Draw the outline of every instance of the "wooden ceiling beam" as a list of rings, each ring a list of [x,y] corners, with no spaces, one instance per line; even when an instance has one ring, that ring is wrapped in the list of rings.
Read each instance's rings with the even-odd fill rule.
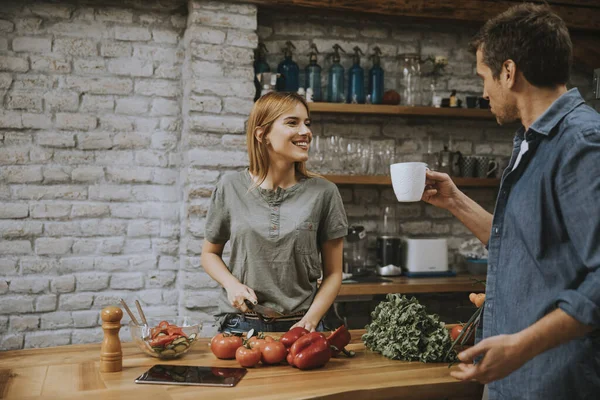
[[[332,0],[240,0],[244,2],[270,6],[283,6],[287,8],[293,6],[364,13],[402,16],[453,21],[466,21],[482,23],[516,4],[516,1],[506,0],[493,1],[477,0],[426,0]],[[552,9],[563,18],[571,30],[577,30],[595,32],[600,32],[600,8],[596,7],[597,0],[555,0],[556,4],[551,5]]]

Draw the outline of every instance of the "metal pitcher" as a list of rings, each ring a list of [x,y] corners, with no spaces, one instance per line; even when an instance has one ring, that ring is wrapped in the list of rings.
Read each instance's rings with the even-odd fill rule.
[[[441,172],[446,173],[451,176],[460,176],[460,160],[462,156],[459,151],[455,151],[455,152],[448,150],[448,146],[444,146],[444,150],[439,152],[438,155],[437,171]]]

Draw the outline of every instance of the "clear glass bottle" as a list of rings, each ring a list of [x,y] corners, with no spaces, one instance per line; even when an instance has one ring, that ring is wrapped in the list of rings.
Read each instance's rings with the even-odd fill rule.
[[[416,54],[405,54],[402,56],[403,60],[401,70],[402,71],[401,86],[401,99],[402,105],[409,106],[416,106],[421,104],[421,88],[420,57]]]
[[[384,209],[381,236],[398,236],[398,229],[396,217],[395,213],[395,209],[391,206],[386,206]]]

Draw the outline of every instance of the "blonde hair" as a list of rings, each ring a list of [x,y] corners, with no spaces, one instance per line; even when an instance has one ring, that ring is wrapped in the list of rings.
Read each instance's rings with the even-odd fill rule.
[[[249,170],[252,175],[258,178],[252,187],[256,187],[263,183],[267,176],[270,163],[267,144],[266,140],[259,141],[255,136],[255,132],[258,127],[264,129],[263,139],[270,133],[273,123],[282,115],[292,109],[298,104],[302,104],[306,109],[308,115],[310,116],[309,108],[304,98],[295,93],[287,92],[270,92],[259,98],[254,105],[250,114],[247,125],[247,144],[249,159]],[[295,169],[298,174],[304,177],[315,177],[320,175],[308,171],[304,162],[295,162]]]

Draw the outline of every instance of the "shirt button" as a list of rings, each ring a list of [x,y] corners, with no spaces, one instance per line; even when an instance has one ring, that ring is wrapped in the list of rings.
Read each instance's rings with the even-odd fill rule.
[[[273,230],[276,230],[277,227],[274,225],[272,227]]]
[[[278,211],[278,207],[274,207],[274,211]]]
[[[499,228],[498,227],[494,227],[494,233],[497,235],[499,232]]]
[[[310,223],[308,226],[309,229],[312,229],[313,227],[312,223],[311,225]]]

